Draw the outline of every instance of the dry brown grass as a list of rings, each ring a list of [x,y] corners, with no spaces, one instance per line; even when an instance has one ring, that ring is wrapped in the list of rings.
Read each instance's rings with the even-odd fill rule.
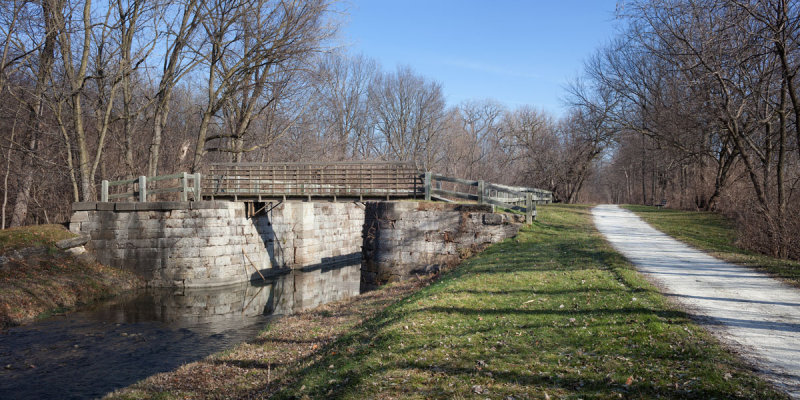
[[[139,286],[143,283],[131,273],[102,265],[87,258],[75,257],[54,247],[56,241],[75,236],[60,225],[43,225],[11,229],[0,232],[0,254],[4,259],[0,266],[0,329],[21,324],[59,312],[63,312],[79,305],[93,302]]]

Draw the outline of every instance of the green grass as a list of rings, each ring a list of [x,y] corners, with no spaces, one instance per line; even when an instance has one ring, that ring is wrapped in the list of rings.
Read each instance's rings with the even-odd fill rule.
[[[539,219],[516,238],[496,244],[436,282],[381,312],[325,348],[322,359],[297,373],[298,380],[277,394],[276,398],[516,398],[785,398],[755,376],[710,335],[690,321],[684,313],[674,310],[667,301],[606,243],[592,225],[588,206],[539,206]]]
[[[50,224],[48,225],[37,225],[12,228],[4,230],[0,230],[0,254],[13,250],[29,247],[54,247],[56,242],[60,240],[71,238],[77,236],[69,231],[62,225]]]
[[[719,214],[708,212],[674,210],[670,209],[659,209],[655,207],[635,205],[625,205],[624,208],[632,211],[654,227],[671,236],[692,246],[705,251],[720,259],[763,271],[796,287],[800,287],[800,262],[779,259],[741,249],[736,245],[737,237],[733,223]]]

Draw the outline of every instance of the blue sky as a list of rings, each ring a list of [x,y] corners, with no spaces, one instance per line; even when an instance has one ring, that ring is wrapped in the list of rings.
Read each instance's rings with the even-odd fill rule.
[[[377,60],[388,71],[400,65],[408,65],[423,76],[441,82],[450,106],[471,99],[494,99],[511,107],[527,104],[561,115],[563,111],[564,86],[579,74],[584,60],[613,37],[617,23],[614,18],[616,0],[579,1],[573,0],[494,0],[490,1],[456,0],[351,0],[345,5],[347,14],[341,37],[354,53],[362,53]]]

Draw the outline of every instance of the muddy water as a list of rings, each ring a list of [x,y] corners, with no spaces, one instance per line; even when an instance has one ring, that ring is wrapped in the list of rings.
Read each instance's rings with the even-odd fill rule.
[[[132,293],[78,312],[52,318],[0,333],[0,399],[81,398],[95,398],[159,372],[168,371],[253,338],[277,315],[292,313],[328,302],[358,294],[360,264],[319,266],[275,276],[266,281],[211,289],[147,290]]]

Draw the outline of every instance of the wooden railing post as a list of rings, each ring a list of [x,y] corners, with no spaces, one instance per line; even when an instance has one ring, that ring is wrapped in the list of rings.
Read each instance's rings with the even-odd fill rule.
[[[201,196],[201,174],[199,173],[195,173],[194,176],[194,201],[201,201],[202,197]]]
[[[479,179],[478,184],[478,203],[483,205],[484,201],[484,181]]]
[[[108,202],[109,188],[109,181],[107,180],[102,180],[101,183],[101,202]]]
[[[180,177],[181,184],[181,188],[180,201],[185,202],[189,201],[188,200],[188,181],[189,177],[187,172],[183,172],[181,179]]]
[[[526,194],[526,224],[532,224],[533,220],[535,217],[535,206],[533,200],[533,194],[529,192],[527,193]]]
[[[431,201],[431,173],[430,171],[426,171],[424,177],[424,189],[425,201]]]
[[[146,202],[147,200],[147,177],[145,176],[139,176],[138,180],[139,192],[139,201],[142,202]]]

